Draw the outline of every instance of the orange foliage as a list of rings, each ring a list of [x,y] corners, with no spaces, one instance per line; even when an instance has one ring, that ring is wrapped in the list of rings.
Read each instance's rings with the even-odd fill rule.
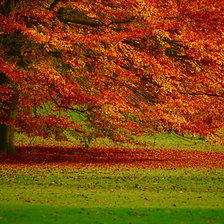
[[[150,134],[161,131],[174,131],[178,133],[189,133],[210,136],[220,142],[224,140],[221,132],[224,126],[223,58],[223,46],[222,42],[223,24],[223,6],[216,0],[168,0],[164,1],[148,0],[70,0],[63,1],[55,0],[9,1],[5,0],[0,4],[0,73],[5,75],[10,79],[10,83],[1,84],[1,104],[10,99],[11,90],[18,95],[18,106],[17,118],[14,123],[17,128],[35,135],[47,135],[52,132],[58,134],[62,128],[71,128],[78,135],[105,136],[117,141],[128,141],[132,135]],[[66,114],[60,111],[73,111],[80,114],[83,118],[83,122],[73,120]],[[49,106],[54,115],[43,115],[36,109],[44,105]],[[7,118],[1,111],[1,122],[7,122]]]

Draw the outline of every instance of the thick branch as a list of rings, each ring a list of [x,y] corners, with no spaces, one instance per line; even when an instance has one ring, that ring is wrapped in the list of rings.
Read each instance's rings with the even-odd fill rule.
[[[52,10],[57,6],[57,5],[60,1],[61,0],[54,0],[51,4],[49,8],[47,9]]]
[[[67,23],[71,23],[85,25],[93,27],[109,26],[115,24],[120,24],[129,23],[133,21],[134,20],[133,18],[129,18],[129,19],[113,21],[108,24],[107,25],[98,19],[87,16],[87,14],[86,12],[71,8],[61,8],[58,12],[58,17],[61,22]],[[60,1],[59,0],[55,0],[50,7],[51,9],[56,4]]]
[[[68,23],[73,23],[77,24],[86,25],[93,27],[97,27],[105,25],[103,23],[99,21],[94,18],[92,18],[86,15],[86,13],[75,9],[69,8],[61,8],[58,12],[58,17],[61,22]]]

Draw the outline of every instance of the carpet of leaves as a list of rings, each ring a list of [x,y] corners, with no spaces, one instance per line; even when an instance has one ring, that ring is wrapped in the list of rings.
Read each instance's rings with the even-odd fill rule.
[[[186,150],[168,150],[160,149],[150,150],[146,149],[114,148],[94,148],[89,151],[86,151],[80,147],[73,148],[51,147],[17,147],[18,154],[14,156],[0,154],[0,164],[25,164],[29,165],[40,164],[57,164],[77,166],[103,166],[118,165],[132,167],[159,168],[165,169],[176,168],[224,168],[224,152],[206,152]]]

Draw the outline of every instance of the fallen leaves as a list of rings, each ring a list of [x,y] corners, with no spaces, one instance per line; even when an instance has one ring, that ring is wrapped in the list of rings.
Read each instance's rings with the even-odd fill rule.
[[[89,151],[86,151],[79,147],[73,148],[49,147],[36,147],[17,147],[18,154],[14,156],[0,154],[0,164],[22,164],[26,165],[39,164],[42,166],[46,166],[53,164],[60,166],[63,165],[68,165],[80,167],[87,166],[113,166],[117,165],[131,167],[140,167],[161,169],[191,168],[224,168],[224,153],[220,152],[204,152],[185,150],[168,150],[158,149],[154,150],[142,149],[120,148],[94,148]]]

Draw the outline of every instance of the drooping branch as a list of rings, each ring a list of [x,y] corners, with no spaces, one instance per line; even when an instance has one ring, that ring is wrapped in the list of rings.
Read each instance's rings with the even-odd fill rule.
[[[125,20],[119,20],[121,21],[116,20],[118,21],[113,21],[108,24],[107,26],[109,26],[115,24],[117,25],[122,24],[129,23],[133,22],[134,18],[133,17]]]
[[[57,6],[57,5],[60,1],[61,0],[54,0],[51,4],[49,8],[47,9],[52,10]]]
[[[144,75],[146,76],[141,77],[142,81],[143,79],[144,81],[149,83],[153,85],[154,86],[158,87],[159,88],[163,87],[162,86],[154,81],[146,77],[150,77],[150,75],[146,74]],[[122,68],[127,70],[128,71],[132,72],[131,69],[126,66],[116,63],[116,64]],[[140,75],[135,73],[136,76],[139,77],[140,77]]]
[[[64,23],[73,23],[77,24],[90,26],[93,27],[98,27],[103,25],[101,23],[89,20],[82,20],[78,18],[76,19],[65,19],[61,18],[60,21]]]
[[[68,23],[72,23],[76,24],[85,25],[92,27],[100,27],[104,26],[107,27],[114,24],[117,25],[126,23],[130,23],[135,19],[132,17],[127,19],[121,20],[116,20],[112,21],[108,24],[103,23],[103,22],[98,19],[87,16],[86,12],[71,8],[60,8],[60,9],[58,12],[58,17],[61,22]],[[60,0],[55,0],[51,5],[49,8],[50,10],[53,6],[53,9]]]
[[[63,108],[64,109],[73,111],[79,113],[83,113],[83,112],[74,108],[70,107],[66,105],[60,105],[57,101],[52,95],[49,89],[48,91],[49,95],[51,99],[53,102],[54,104],[55,102],[55,105],[59,108]]]
[[[156,99],[152,99],[154,98],[146,93],[144,93],[138,89],[126,83],[122,82],[121,84],[124,88],[125,87],[130,90],[135,94],[140,96],[146,100],[151,104],[153,104],[157,103]],[[109,78],[116,82],[117,81],[116,78],[110,76],[110,78],[108,75],[108,79]]]
[[[150,96],[150,95],[142,93],[143,92],[138,91],[138,89],[131,86],[127,86],[129,85],[125,86],[134,93],[142,97],[148,101],[148,102],[152,104],[156,104],[158,102]]]
[[[178,92],[181,94],[195,96],[201,96],[205,95],[203,96],[217,97],[224,98],[224,94],[218,95],[220,94],[212,94],[200,92],[196,93],[198,92],[192,93],[194,92]]]
[[[101,21],[94,19],[96,18],[92,18],[88,16],[87,16],[85,12],[70,8],[61,8],[58,12],[58,17],[61,22],[66,23],[73,23],[78,24],[85,25],[89,26],[94,27],[104,26],[105,24],[104,25]]]
[[[82,114],[90,111],[94,109],[95,108],[100,108],[100,106],[92,106],[84,110],[79,110],[74,108],[67,105],[62,105],[57,102],[57,101],[52,95],[49,89],[48,91],[49,95],[54,104],[59,108],[65,109],[68,110],[79,113],[80,114]]]

